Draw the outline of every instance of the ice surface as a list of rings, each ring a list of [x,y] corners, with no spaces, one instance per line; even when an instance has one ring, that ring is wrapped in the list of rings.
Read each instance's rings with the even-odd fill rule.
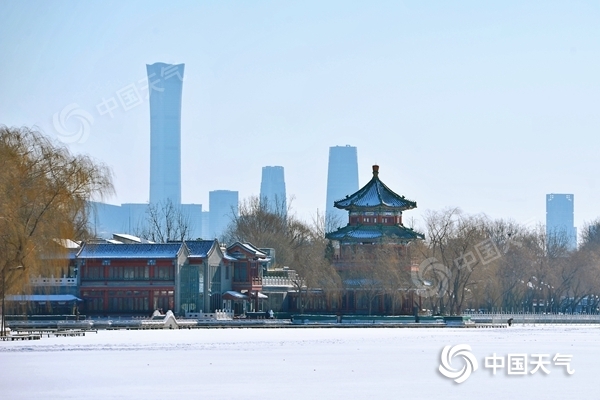
[[[3,399],[104,399],[110,398],[145,399],[171,398],[190,399],[366,399],[393,398],[416,399],[446,399],[597,398],[598,358],[600,354],[599,327],[589,326],[516,326],[506,329],[427,329],[361,328],[213,329],[142,331],[101,331],[81,337],[44,338],[38,341],[16,342],[0,342],[0,394]],[[510,353],[573,355],[571,366],[576,373],[567,376],[564,367],[549,365],[550,375],[508,376],[502,369],[494,376],[484,365],[484,357],[494,354],[505,356]],[[470,344],[480,366],[463,384],[457,384],[439,374],[440,355],[444,345]],[[461,359],[452,359],[453,366],[462,367]]]

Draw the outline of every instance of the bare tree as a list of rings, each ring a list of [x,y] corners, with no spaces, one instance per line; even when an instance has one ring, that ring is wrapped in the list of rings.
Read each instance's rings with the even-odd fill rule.
[[[289,201],[287,209],[269,207],[265,200],[261,201],[254,196],[240,203],[239,215],[232,215],[233,221],[228,230],[226,236],[229,241],[249,242],[262,247],[276,248],[277,254],[277,265],[286,266],[295,271],[296,275],[289,276],[300,298],[300,308],[303,313],[311,289],[327,287],[333,291],[339,285],[337,275],[330,262],[325,257],[328,243],[324,236],[325,225],[321,217],[317,215],[312,224],[308,224],[294,216],[291,210]]]
[[[471,249],[471,241],[469,237],[473,234],[471,227],[467,226],[467,222],[459,209],[454,208],[436,212],[431,211],[426,214],[425,221],[427,232],[427,245],[425,257],[441,264],[448,273],[442,273],[442,268],[438,268],[439,279],[447,279],[446,290],[442,293],[435,293],[436,296],[429,296],[428,298],[434,311],[454,313],[456,308],[464,299],[464,292],[468,283],[474,267],[478,266],[479,261],[473,257],[467,258]]]
[[[134,232],[135,235],[157,243],[165,243],[169,241],[175,241],[192,240],[191,233],[193,230],[192,222],[189,216],[184,213],[181,208],[175,205],[170,199],[156,204],[149,204],[146,213],[146,218]]]
[[[591,249],[596,251],[600,251],[600,217],[590,222],[585,223],[582,229],[581,234],[581,249]]]

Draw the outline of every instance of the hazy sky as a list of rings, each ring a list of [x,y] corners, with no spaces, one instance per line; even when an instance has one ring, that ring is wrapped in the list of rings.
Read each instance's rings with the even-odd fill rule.
[[[37,126],[45,133],[68,143],[73,152],[87,153],[113,167],[117,195],[108,202],[147,202],[149,195],[149,108],[144,89],[145,65],[153,62],[185,63],[182,118],[182,201],[202,204],[208,209],[208,191],[220,189],[238,190],[241,198],[259,194],[262,165],[284,165],[288,196],[293,194],[296,213],[306,219],[325,207],[328,148],[335,145],[357,145],[361,186],[371,178],[371,164],[379,163],[381,179],[395,191],[417,202],[419,209],[405,213],[405,218],[420,218],[424,211],[456,206],[469,213],[485,213],[494,218],[510,218],[518,222],[545,221],[545,193],[574,193],[576,226],[600,216],[600,156],[600,3],[593,1],[504,1],[274,2],[131,2],[3,1],[0,5],[0,124]],[[123,107],[117,94],[137,89],[143,101]],[[118,108],[102,115],[96,106],[113,98]]]

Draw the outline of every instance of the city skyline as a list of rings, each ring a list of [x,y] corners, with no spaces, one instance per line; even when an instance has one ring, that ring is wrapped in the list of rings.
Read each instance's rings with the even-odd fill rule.
[[[550,1],[543,4],[487,3],[423,3],[383,2],[372,5],[340,2],[298,4],[257,2],[252,5],[178,3],[177,7],[155,3],[95,3],[23,1],[7,3],[0,15],[0,68],[0,123],[10,126],[36,126],[47,135],[68,145],[73,152],[89,154],[113,167],[116,195],[104,200],[112,204],[149,202],[150,125],[146,65],[157,61],[186,64],[181,111],[182,203],[209,204],[208,192],[226,185],[238,191],[241,199],[259,195],[261,167],[265,165],[285,166],[287,197],[295,197],[290,207],[306,221],[325,208],[328,147],[350,143],[360,149],[359,182],[367,182],[370,165],[379,164],[386,170],[386,183],[412,198],[419,198],[419,209],[412,213],[417,223],[426,211],[458,206],[469,214],[485,213],[493,218],[509,218],[521,223],[544,223],[546,193],[575,193],[578,198],[575,226],[599,217],[596,206],[600,193],[598,147],[600,88],[600,45],[594,38],[600,36],[598,6],[584,2],[572,4]]]

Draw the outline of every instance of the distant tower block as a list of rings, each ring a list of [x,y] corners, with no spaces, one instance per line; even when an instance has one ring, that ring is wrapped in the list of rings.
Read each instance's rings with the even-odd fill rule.
[[[574,225],[574,194],[546,194],[546,232],[547,240],[556,240],[557,243],[565,243],[571,251],[577,249],[577,229]]]
[[[221,190],[209,191],[209,226],[210,238],[216,238],[222,241],[222,235],[226,232],[229,225],[239,214],[239,195],[237,191]]]
[[[276,213],[281,213],[285,215],[287,213],[286,190],[284,175],[284,168],[281,166],[266,166],[262,168],[262,176],[260,194],[260,199],[261,203],[265,203],[270,211]]]
[[[147,66],[149,98],[150,102],[150,129],[151,133],[150,140],[151,144],[150,155],[150,204],[165,203],[168,199],[175,205],[181,204],[181,119],[182,87],[184,71],[184,64],[175,65],[162,63],[157,63]]]
[[[334,207],[334,202],[342,199],[351,194],[355,193],[359,189],[358,173],[357,148],[349,145],[330,147],[329,152],[328,177],[327,178],[326,219],[328,229],[334,229],[346,225],[347,221],[347,212]],[[329,226],[333,223],[334,226]]]

